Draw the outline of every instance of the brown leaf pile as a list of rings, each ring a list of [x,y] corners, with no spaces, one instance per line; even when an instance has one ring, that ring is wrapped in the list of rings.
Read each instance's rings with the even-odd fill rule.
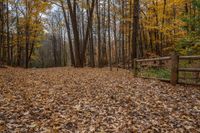
[[[111,133],[153,132],[200,132],[200,87],[188,87],[178,86],[174,87],[166,83],[159,82],[159,81],[139,79],[135,78],[128,71],[122,70],[110,72],[108,69],[96,69],[86,68],[82,69],[66,68],[36,69],[25,70],[23,69],[10,68],[8,69],[0,69],[0,132],[16,132],[29,133],[33,132],[50,133],[55,133],[59,132],[68,133],[91,133],[95,132],[104,133],[104,132]]]

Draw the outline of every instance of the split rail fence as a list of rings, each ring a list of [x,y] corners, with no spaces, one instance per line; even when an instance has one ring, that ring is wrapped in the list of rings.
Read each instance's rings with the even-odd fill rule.
[[[156,79],[170,82],[173,85],[175,85],[179,83],[185,83],[180,81],[179,80],[179,72],[183,72],[196,73],[198,76],[199,74],[198,78],[200,78],[200,70],[200,66],[196,68],[193,67],[189,68],[190,67],[186,68],[180,67],[179,62],[182,61],[190,61],[199,60],[200,62],[200,56],[180,56],[176,54],[173,54],[172,56],[156,58],[148,59],[135,59],[134,62],[134,74],[137,78],[138,77],[138,73],[139,73],[138,69],[139,65],[140,64],[144,62],[146,63],[147,62],[154,62],[158,61],[160,62],[167,61],[171,61],[170,75],[170,79],[165,79],[157,78],[153,78]],[[141,77],[144,78],[149,78],[147,77]],[[200,84],[195,84],[195,83],[193,84],[198,85]]]

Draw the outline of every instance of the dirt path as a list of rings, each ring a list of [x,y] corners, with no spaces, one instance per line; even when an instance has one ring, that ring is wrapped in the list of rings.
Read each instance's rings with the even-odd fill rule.
[[[124,70],[110,72],[106,69],[96,69],[86,68],[82,69],[64,68],[38,69],[32,69],[28,70],[20,69],[0,69],[0,132],[20,132],[24,133],[39,132],[51,133],[61,132],[65,133],[70,132],[78,133],[101,132],[125,133],[140,132],[146,132],[150,131],[155,132],[164,132],[168,131],[172,132],[200,132],[200,88],[196,87],[186,87],[178,86],[174,87],[168,84],[152,80],[135,79],[131,74]]]

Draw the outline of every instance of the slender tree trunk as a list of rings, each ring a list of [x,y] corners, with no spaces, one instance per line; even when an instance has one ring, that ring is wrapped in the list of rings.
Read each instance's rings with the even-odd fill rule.
[[[94,54],[94,49],[93,38],[93,34],[94,33],[90,32],[90,65],[91,67],[95,67],[95,63]],[[91,30],[92,30],[92,29],[91,28]]]
[[[57,41],[55,35],[53,33],[52,40],[53,53],[54,59],[54,64],[56,68],[57,66],[58,63],[57,62],[57,46],[56,48]]]
[[[11,58],[10,54],[11,56],[10,49],[10,29],[9,22],[10,24],[9,17],[9,5],[8,0],[7,0],[6,5],[7,14],[6,12],[7,18],[7,24],[6,22],[7,26],[6,24],[7,28],[7,65],[10,65],[11,63]]]
[[[95,4],[95,0],[92,0],[92,4],[90,8],[88,17],[88,21],[85,37],[83,43],[82,57],[83,63],[85,60],[85,55],[86,49],[88,42],[89,35],[91,30],[90,29],[92,28],[93,20],[93,15]]]
[[[4,18],[3,20],[4,14],[4,0],[0,1],[0,67],[3,63],[3,41],[4,35],[3,37],[4,33]]]
[[[65,20],[67,31],[68,39],[69,43],[70,53],[71,62],[72,66],[76,66],[75,65],[74,52],[72,44],[71,33],[70,25],[69,24],[69,20],[68,22],[69,18],[69,16],[67,20],[66,13],[65,14]]]
[[[14,45],[14,35],[15,34],[11,33],[11,40],[10,53],[10,65],[13,66],[13,60],[14,56],[13,58],[14,54],[14,50],[13,52],[14,47],[13,43]]]
[[[122,21],[121,26],[122,24],[122,61],[123,69],[125,69],[125,23],[123,19]],[[125,1],[122,1],[122,16],[124,19],[125,16],[124,11],[125,5]]]
[[[110,26],[111,28],[110,21],[111,21],[110,18],[110,9],[111,7],[110,0],[108,0],[108,39],[109,53],[109,65],[111,72],[112,70],[112,57],[111,44],[111,31]]]
[[[21,66],[21,62],[20,64],[21,60],[21,52],[20,39],[20,35],[19,22],[19,17],[18,8],[18,4],[17,2],[15,6],[16,14],[16,22],[17,36],[17,43],[16,41],[17,45],[17,66]]]
[[[98,34],[98,67],[101,67],[102,66],[101,59],[102,61],[101,56],[101,28],[100,13],[100,9],[98,8],[100,8],[99,4],[100,6],[99,0],[96,0],[96,8],[97,16],[98,30],[97,28],[98,32],[97,30]]]
[[[162,28],[164,28],[165,21],[166,9],[166,3],[167,5],[166,0],[164,0],[163,11],[162,25]],[[161,57],[163,54],[163,47],[164,43],[163,45],[164,39],[164,35],[162,32],[160,36],[162,37],[160,37],[161,39]]]
[[[159,31],[160,30],[156,29],[155,28],[154,33],[156,45],[155,43],[156,48],[155,46],[156,50],[156,54],[160,56],[161,56],[160,48],[159,35]],[[158,10],[157,12],[156,6],[158,9],[158,5],[157,0],[155,1],[153,1],[154,9],[153,9],[155,14],[156,20],[156,27],[160,26],[159,25],[158,14]]]
[[[117,36],[117,27],[116,20],[117,22],[116,17],[116,12],[115,12],[113,20],[114,22],[114,33],[115,47],[115,64],[119,65],[117,64],[118,62],[118,49]]]
[[[128,33],[129,31],[129,36],[128,49],[128,69],[130,69],[131,53],[131,42],[132,44],[131,39],[132,35],[131,37],[132,33],[131,31],[132,27],[132,23],[130,20],[129,25],[129,29]],[[132,15],[132,0],[131,0],[129,4],[129,11],[130,9],[129,13],[130,11],[129,16],[131,19]]]
[[[78,26],[76,15],[76,0],[74,0],[73,7],[72,9],[72,7],[71,0],[67,0],[67,2],[70,14],[72,26],[74,38],[75,46],[75,66],[78,67],[82,67],[83,64],[81,59],[80,46],[80,42]]]
[[[25,15],[26,19],[25,30],[26,42],[25,57],[25,67],[28,68],[29,66],[29,53],[30,39],[30,31],[29,24],[30,26],[29,19],[30,19],[29,16],[29,2],[30,1],[26,0],[26,17]]]
[[[62,37],[63,35],[63,65],[66,66],[67,66],[67,60],[68,62],[67,58],[67,55],[68,51],[67,53],[66,40],[66,30],[64,30]]]
[[[67,32],[69,44],[70,52],[71,62],[74,67],[75,65],[75,60],[74,53],[74,49],[72,45],[72,40],[71,33],[71,29],[69,23],[69,21],[66,21],[67,23],[66,24],[67,28]],[[68,19],[69,20],[69,16]]]
[[[103,37],[102,52],[101,56],[102,54],[102,66],[105,66],[107,63],[107,54],[106,50],[107,52],[106,43],[107,45],[106,40],[106,0],[104,0],[103,9],[103,10],[102,24],[104,25],[102,25],[103,31]]]
[[[33,40],[31,44],[30,45],[30,51],[29,49],[30,53],[29,51],[28,62],[32,61],[31,60],[31,58],[34,51],[34,47],[36,42],[35,41],[35,40],[37,36],[37,31],[34,31],[33,36]]]
[[[138,36],[139,22],[139,17],[140,7],[139,0],[134,0],[133,11],[134,9],[133,22],[133,27],[132,42],[132,66],[134,66],[133,63],[135,58],[137,58],[137,48]]]

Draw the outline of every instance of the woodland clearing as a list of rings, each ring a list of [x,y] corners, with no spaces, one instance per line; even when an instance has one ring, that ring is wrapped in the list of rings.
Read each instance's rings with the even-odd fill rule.
[[[50,132],[54,133],[59,132],[72,132],[76,133],[101,132],[129,133],[136,132],[146,132],[150,131],[155,132],[200,132],[200,88],[191,86],[173,86],[166,83],[153,80],[147,80],[133,77],[132,73],[126,70],[119,69],[119,71],[114,69],[111,73],[108,68],[99,69],[85,68],[57,68],[35,69],[9,68],[7,69],[0,69],[0,132],[42,132],[46,133]]]

